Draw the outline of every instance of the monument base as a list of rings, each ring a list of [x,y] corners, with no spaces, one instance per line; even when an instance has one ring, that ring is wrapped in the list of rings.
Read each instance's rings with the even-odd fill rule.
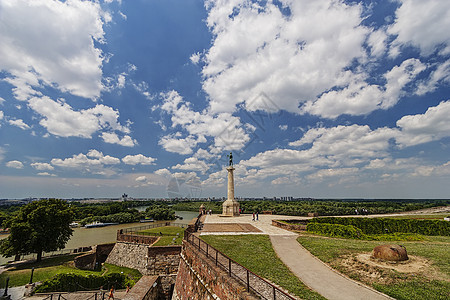
[[[240,215],[239,210],[239,204],[238,202],[234,200],[228,199],[223,204],[223,211],[222,215],[219,216],[224,217],[236,217]]]

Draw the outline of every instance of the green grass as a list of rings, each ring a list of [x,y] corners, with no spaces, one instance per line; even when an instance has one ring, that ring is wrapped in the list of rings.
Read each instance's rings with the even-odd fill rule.
[[[291,293],[305,299],[324,299],[324,298],[304,285],[280,260],[273,249],[269,237],[265,235],[244,235],[224,236],[208,235],[206,236],[201,236],[202,239],[248,269],[262,277],[266,278],[278,285],[283,287]]]
[[[108,264],[105,264],[101,270],[92,271],[86,270],[81,270],[74,267],[73,262],[74,257],[80,254],[76,254],[74,255],[68,255],[44,259],[39,263],[28,263],[20,265],[0,274],[0,287],[4,288],[7,277],[10,277],[9,285],[10,287],[17,286],[21,286],[29,283],[31,272],[31,268],[34,267],[33,282],[44,281],[51,278],[57,274],[62,273],[72,273],[84,275],[93,274],[99,275],[113,273],[120,273],[122,272],[126,274],[136,282],[142,276],[137,270]]]
[[[378,290],[387,294],[397,299],[448,299],[450,287],[450,282],[445,280],[438,280],[426,277],[420,274],[408,274],[384,270],[382,274],[385,278],[389,278],[389,283],[373,283],[372,286]],[[371,252],[375,246],[386,243],[378,241],[368,241],[348,239],[329,238],[325,238],[314,236],[299,236],[298,241],[314,255],[334,268],[357,280],[370,284],[367,279],[340,265],[339,259],[349,255],[365,252]],[[435,268],[450,279],[450,272],[450,237],[438,237],[426,236],[427,241],[417,242],[405,241],[399,242],[406,247],[408,254],[423,257],[432,262],[432,268]]]
[[[148,229],[137,232],[138,234],[141,233],[149,235],[153,235],[160,236],[160,238],[157,243],[153,245],[156,246],[181,245],[184,234],[185,229],[177,226],[166,226],[164,227],[160,227]]]
[[[427,220],[442,220],[446,217],[450,216],[450,214],[448,213],[436,213],[438,214],[411,215],[397,216],[387,217],[385,218],[396,219],[408,219]]]

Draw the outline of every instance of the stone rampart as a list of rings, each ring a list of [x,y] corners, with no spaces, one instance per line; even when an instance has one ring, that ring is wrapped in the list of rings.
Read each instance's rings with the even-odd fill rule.
[[[215,265],[214,261],[208,258],[196,248],[186,241],[183,241],[184,250],[182,251],[179,269],[173,295],[171,300],[185,300],[222,299],[233,299],[237,300],[248,299],[248,300],[259,299],[247,292],[245,287],[232,278],[224,271],[219,267]]]
[[[162,289],[160,279],[158,276],[146,276],[144,275],[133,287],[124,297],[123,300],[148,300],[161,299]]]
[[[148,250],[149,246],[145,244],[129,243],[125,242],[117,242],[108,257],[106,261],[108,263],[120,266],[132,268],[139,270],[142,274],[147,275],[147,260]]]
[[[105,244],[97,245],[91,248],[92,250],[89,252],[76,257],[75,257],[74,261],[75,267],[81,269],[94,270],[97,266],[105,261],[112,250],[115,244]]]
[[[148,256],[147,273],[145,274],[151,275],[168,274],[172,274],[177,273],[180,259],[181,246],[154,246],[148,248]]]

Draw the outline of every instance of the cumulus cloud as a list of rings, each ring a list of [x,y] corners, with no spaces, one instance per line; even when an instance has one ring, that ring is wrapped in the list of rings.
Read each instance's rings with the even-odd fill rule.
[[[112,132],[103,132],[101,135],[102,139],[107,143],[113,144],[117,144],[128,147],[133,147],[138,144],[136,140],[131,138],[129,135],[125,135],[123,138],[119,138],[119,137],[116,133]]]
[[[35,163],[31,163],[31,166],[37,170],[43,171],[46,170],[54,170],[54,167],[48,163],[41,163],[37,162]]]
[[[14,120],[8,120],[8,123],[11,125],[21,128],[23,130],[31,129],[30,128],[30,126],[25,123],[22,119],[16,119]],[[1,118],[3,116],[0,116],[0,120]]]
[[[357,4],[348,4],[341,1],[312,1],[304,0],[283,2],[284,7],[291,12],[286,16],[279,7],[270,0],[263,4],[243,0],[241,1],[207,1],[208,14],[207,24],[215,36],[212,47],[206,52],[204,59],[205,65],[202,71],[205,78],[203,87],[211,99],[210,104],[212,112],[230,112],[234,110],[237,103],[244,101],[251,111],[252,101],[260,101],[256,96],[265,93],[270,99],[275,99],[279,108],[298,113],[300,103],[314,98],[319,94],[333,87],[348,84],[352,76],[352,72],[344,69],[354,61],[364,59],[366,55],[363,45],[370,30],[362,25],[362,7]],[[321,24],[314,27],[310,24]]]
[[[191,104],[183,99],[177,92],[172,90],[166,93],[162,93],[163,103],[160,108],[171,115],[172,128],[176,128],[180,127],[188,133],[185,137],[179,132],[163,136],[158,143],[163,146],[165,150],[182,154],[191,154],[198,143],[206,143],[206,137],[210,137],[214,138],[214,147],[223,150],[240,150],[250,139],[248,132],[252,132],[256,128],[249,126],[244,126],[238,117],[235,117],[228,113],[213,114],[206,111],[201,112],[197,112],[191,109]]]
[[[147,157],[141,154],[136,154],[138,155],[128,155],[123,158],[122,157],[122,162],[129,165],[136,165],[140,164],[145,165],[151,165],[155,163],[153,162],[157,160],[155,159],[157,158]]]
[[[424,114],[410,115],[405,116],[398,120],[396,124],[401,130],[401,134],[396,138],[398,143],[403,147],[426,143],[432,141],[440,140],[441,138],[450,136],[450,101],[443,101],[437,106],[428,108]]]
[[[391,53],[394,55],[400,52],[398,48],[402,45],[410,45],[418,47],[423,55],[429,55],[438,50],[443,54],[450,54],[450,31],[447,29],[450,28],[450,19],[447,14],[450,10],[450,2],[445,0],[432,0],[428,1],[414,0],[400,0],[401,6],[397,9],[395,21],[388,30],[389,33],[396,36]]]
[[[11,161],[10,161],[6,163],[6,166],[9,168],[19,169],[23,169],[24,166],[22,162],[15,160]]]
[[[143,176],[139,176],[134,180],[140,182],[146,182],[147,180],[147,178],[144,174]]]
[[[184,164],[178,164],[172,167],[172,169],[176,169],[192,171],[198,171],[204,173],[208,171],[209,167],[204,161],[200,161],[198,158],[194,157],[189,157],[191,158],[186,158],[183,163]]]
[[[51,164],[58,167],[63,168],[74,169],[89,173],[101,175],[108,176],[114,175],[116,173],[114,170],[105,168],[105,166],[110,166],[120,164],[120,159],[108,155],[104,155],[100,152],[96,150],[90,150],[87,155],[81,153],[65,159],[55,158],[51,159]]]
[[[125,133],[131,132],[127,126],[123,126],[118,122],[119,112],[110,107],[100,104],[92,108],[79,110],[75,110],[68,104],[61,100],[55,101],[45,96],[43,97],[34,97],[29,100],[29,107],[44,118],[40,120],[39,124],[47,129],[49,133],[57,136],[66,137],[74,136],[86,138],[91,138],[96,131],[103,130],[116,130]],[[129,137],[121,140],[114,138],[115,133],[111,133],[104,138],[105,142],[122,144],[127,145],[134,145],[134,141]]]
[[[104,42],[103,19],[105,15],[98,2],[72,0],[63,2],[59,1],[36,0],[31,2],[23,0],[15,1],[2,1],[0,5],[1,14],[0,19],[0,33],[2,37],[0,44],[0,69],[8,73],[6,81],[13,85],[15,97],[20,100],[26,100],[31,95],[39,94],[33,88],[44,84],[75,95],[90,98],[95,98],[99,96],[102,89],[101,79],[102,75],[102,52],[94,46],[94,41]]]
[[[46,176],[57,177],[55,176],[57,175],[46,172],[40,172],[36,174],[39,176]]]
[[[355,76],[350,84],[344,88],[323,93],[320,97],[313,101],[309,101],[302,106],[302,112],[321,116],[327,118],[335,118],[342,114],[359,115],[367,114],[377,109],[388,109],[395,105],[405,93],[404,88],[410,82],[427,67],[417,59],[410,59],[403,61],[398,67],[397,65],[383,75],[386,82],[384,87],[377,85],[366,83],[366,76],[362,74],[359,77]]]

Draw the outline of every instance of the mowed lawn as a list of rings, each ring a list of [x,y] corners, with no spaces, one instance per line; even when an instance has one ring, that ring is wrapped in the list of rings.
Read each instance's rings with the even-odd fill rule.
[[[137,234],[144,234],[148,235],[161,236],[157,243],[153,245],[156,246],[181,245],[184,236],[184,232],[185,228],[183,228],[176,226],[163,226],[165,227],[160,227],[148,229],[137,232]]]
[[[361,281],[372,286],[376,289],[397,299],[450,299],[450,237],[435,236],[435,237],[427,236],[425,241],[404,241],[398,242],[368,241],[348,239],[332,238],[328,238],[304,234],[297,239],[299,243],[307,249],[314,255],[334,268],[354,279]],[[424,258],[431,264],[426,271],[413,273],[405,273],[381,268],[373,269],[369,265],[362,263],[358,263],[359,271],[355,268],[351,268],[347,265],[342,263],[345,259],[351,259],[360,253],[370,253],[374,247],[383,244],[400,244],[406,247],[409,256],[414,256]],[[365,269],[370,273],[375,274],[380,274],[381,278],[375,279],[364,276],[361,270]]]
[[[320,295],[307,287],[287,268],[277,256],[272,247],[270,239],[267,235],[225,235],[221,236],[215,235],[205,235],[200,237],[209,244],[256,274],[267,279],[289,291],[291,293],[303,299],[325,299]]]
[[[81,270],[74,267],[73,258],[80,254],[75,254],[43,259],[40,263],[30,263],[22,264],[0,274],[0,287],[5,288],[6,278],[10,276],[9,286],[11,287],[24,285],[29,283],[32,269],[34,266],[33,282],[44,281],[51,278],[57,274],[64,273],[73,273],[83,275],[95,274],[96,275],[105,275],[111,273],[120,273],[122,272],[137,282],[142,275],[137,270],[108,264],[104,264],[103,268],[97,271]]]

